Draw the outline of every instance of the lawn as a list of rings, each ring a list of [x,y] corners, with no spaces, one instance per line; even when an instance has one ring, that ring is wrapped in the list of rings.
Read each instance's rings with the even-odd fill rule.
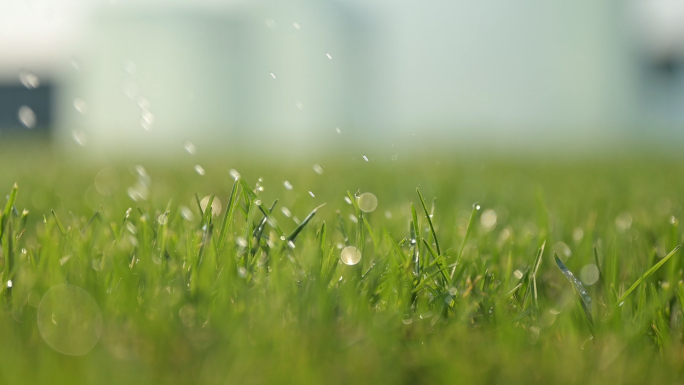
[[[678,155],[621,152],[590,157],[452,155],[448,154],[320,155],[290,159],[251,153],[207,156],[179,153],[169,160],[127,159],[104,161],[63,155],[43,145],[4,144],[0,153],[1,222],[2,278],[0,321],[0,383],[7,384],[420,384],[679,383],[684,377],[684,290],[680,219],[684,201],[684,158]]]

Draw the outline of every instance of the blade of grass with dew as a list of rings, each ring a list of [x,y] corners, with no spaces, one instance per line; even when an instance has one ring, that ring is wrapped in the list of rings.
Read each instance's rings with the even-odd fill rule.
[[[591,298],[587,291],[579,280],[574,275],[563,263],[554,251],[554,258],[557,265],[561,271],[570,282],[578,294],[580,299],[581,304],[593,334],[593,328],[594,324],[591,309]]]
[[[237,179],[233,184],[230,196],[228,200],[227,205],[222,222],[217,243],[216,248],[217,253],[223,250],[225,242],[230,225],[232,225],[235,212],[236,205],[238,204],[238,194],[239,184]]]
[[[457,264],[461,260],[466,244],[471,234],[476,214],[480,209],[480,205],[477,203],[473,204],[473,209],[470,216],[466,230],[466,233],[462,241],[456,260]],[[454,265],[450,274],[450,278],[453,280],[454,274],[456,270],[456,265]]]
[[[656,271],[664,264],[680,249],[681,245],[677,245],[674,249],[648,270],[630,286],[627,290],[617,301],[617,305],[620,306],[631,293],[647,278]]]
[[[325,206],[325,202],[324,204],[320,205],[312,210],[296,229],[285,239],[289,242],[294,242],[294,241],[299,234],[309,222],[316,214],[319,209],[324,206]]]
[[[14,205],[16,198],[18,190],[18,184],[15,182],[10,192],[8,200],[4,209],[2,213],[2,217],[0,219],[0,239],[2,239],[7,221],[10,220],[10,214]]]

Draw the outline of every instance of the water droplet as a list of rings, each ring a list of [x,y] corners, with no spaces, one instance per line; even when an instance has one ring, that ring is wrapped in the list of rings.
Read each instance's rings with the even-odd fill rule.
[[[123,67],[126,72],[131,75],[135,74],[137,70],[137,67],[133,61],[129,60],[125,60],[123,63]]]
[[[572,256],[572,252],[568,245],[561,241],[555,243],[552,247],[552,251],[556,253],[563,260],[564,260]]]
[[[24,105],[19,108],[17,115],[20,122],[23,126],[30,129],[34,128],[37,122],[36,116],[34,112],[30,107]]]
[[[352,246],[346,246],[341,252],[340,258],[343,263],[347,265],[354,265],[358,264],[361,259],[361,253],[356,247]]]
[[[144,110],[149,110],[150,108],[150,104],[148,100],[143,96],[139,96],[137,99],[137,103],[140,108]]]
[[[256,206],[260,206],[262,205],[262,201],[258,199],[254,201],[254,203]]]
[[[357,199],[358,205],[360,210],[364,212],[370,212],[374,211],[377,207],[378,201],[375,195],[369,192],[367,192],[360,195]]]
[[[291,218],[292,214],[288,208],[284,206],[281,209],[282,214],[289,218],[290,216]]]
[[[181,206],[180,211],[181,215],[184,219],[188,221],[192,221],[194,219],[194,215],[192,211],[189,207],[185,206]]]
[[[160,225],[166,225],[168,222],[168,213],[165,213],[158,216],[157,221]]]
[[[190,141],[186,141],[184,144],[184,146],[185,150],[188,154],[193,155],[196,153],[196,149],[195,145],[191,142]]]
[[[241,247],[245,248],[248,246],[248,242],[247,241],[244,237],[240,236],[239,235],[236,239],[236,244],[240,246]]]
[[[76,143],[81,146],[85,146],[87,143],[87,139],[86,135],[83,131],[75,129],[72,132],[72,136]]]
[[[618,304],[619,307],[623,306],[625,302],[623,301],[624,302],[620,302],[619,306]]]
[[[312,191],[308,191],[308,192],[311,197],[315,197],[314,193]]]
[[[297,22],[292,22],[292,27],[293,25],[294,29],[299,31],[301,28],[300,24]]]
[[[103,320],[97,304],[90,294],[81,288],[67,284],[62,284],[51,288],[47,291],[40,302],[37,314],[37,321],[39,332],[44,341],[53,349],[63,354],[76,356],[85,355],[96,345],[101,335]]]
[[[473,205],[473,208],[476,210],[480,210],[481,208],[481,206],[480,205],[476,203],[476,204]]]
[[[331,60],[332,60],[332,57],[330,53],[327,53],[325,54],[328,59]]]
[[[385,212],[385,216],[387,219],[391,219],[393,215],[392,215],[391,211],[387,210]]]
[[[296,108],[300,110],[303,110],[304,106],[302,102],[298,100],[295,103]]]
[[[340,134],[341,134],[341,131],[339,127],[337,127],[335,128],[337,133]]]
[[[583,283],[587,285],[592,285],[598,281],[599,277],[599,271],[598,267],[594,264],[587,264],[581,269],[580,273],[580,277]]]
[[[214,197],[214,199],[212,202],[211,207],[212,211],[212,215],[216,216],[220,213],[222,209],[222,205],[220,201],[217,197]],[[210,198],[210,196],[205,196],[200,202],[200,208],[201,206],[203,212],[206,212],[208,203]]]
[[[519,280],[520,279],[524,276],[523,275],[522,271],[518,270],[516,270],[513,272],[513,276],[517,279]]]
[[[354,223],[358,223],[358,219],[355,215],[351,214],[349,216],[350,220]]]
[[[578,242],[583,238],[584,234],[583,230],[579,227],[578,227],[573,230],[572,237],[575,242]]]
[[[617,216],[615,220],[615,224],[618,230],[623,232],[627,230],[631,227],[632,223],[632,217],[628,212],[624,212]]]
[[[318,164],[314,164],[313,167],[313,169],[317,174],[322,175],[324,171],[322,167]]]
[[[196,164],[194,168],[197,174],[204,176],[206,172],[202,166],[198,164]]]
[[[487,209],[483,211],[483,212],[480,218],[480,223],[483,229],[488,232],[492,230],[496,227],[497,223],[497,213],[492,209]]]
[[[294,242],[291,240],[289,241],[288,242],[288,246],[292,249],[294,249],[296,247]]]
[[[403,320],[402,318],[402,323],[406,325],[407,325],[411,324],[413,320],[411,319],[413,318],[404,318]]]
[[[106,196],[110,196],[114,194],[118,189],[120,184],[120,180],[119,175],[115,168],[107,167],[98,171],[98,172],[95,176],[94,183],[96,190],[101,194]]]
[[[362,157],[367,163],[369,160],[366,155],[363,155]]]
[[[276,79],[276,75],[272,72],[271,71],[270,76],[274,79]]]
[[[28,89],[34,89],[39,87],[40,85],[40,81],[37,75],[28,71],[22,71],[20,74],[20,80],[23,85]]]
[[[6,284],[7,289],[8,288],[12,288],[13,284],[12,280],[8,280]]]
[[[292,190],[293,189],[293,185],[288,181],[286,179],[283,183],[284,187],[288,190]]]
[[[352,204],[352,200],[347,196],[345,196],[344,199],[345,202],[350,205]]]
[[[229,173],[234,180],[238,180],[240,178],[240,174],[237,170],[233,169],[231,169]]]
[[[265,24],[268,28],[273,29],[276,27],[276,22],[271,18],[266,18],[264,21]]]
[[[238,269],[238,274],[241,278],[245,278],[246,277],[248,272],[246,268],[242,266],[241,265]]]
[[[87,112],[87,106],[86,102],[82,99],[78,98],[75,98],[73,102],[74,107],[79,113],[84,114]]]

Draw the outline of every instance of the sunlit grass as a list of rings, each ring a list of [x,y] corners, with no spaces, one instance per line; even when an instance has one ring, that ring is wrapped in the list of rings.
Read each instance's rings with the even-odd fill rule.
[[[179,147],[179,157],[169,162],[138,161],[76,162],[36,150],[6,151],[0,156],[0,188],[8,193],[0,227],[2,247],[2,310],[0,318],[0,383],[312,383],[502,383],[674,383],[684,375],[684,291],[679,221],[684,201],[684,162],[636,155],[569,162],[528,159],[488,159],[406,155],[402,162],[378,155],[370,157],[322,156],[310,161],[243,157],[204,157]],[[588,266],[599,274],[580,274]]]

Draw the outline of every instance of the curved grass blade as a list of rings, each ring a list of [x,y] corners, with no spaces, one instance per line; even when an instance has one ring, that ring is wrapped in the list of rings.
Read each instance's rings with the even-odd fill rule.
[[[634,283],[618,300],[617,303],[618,307],[642,282],[660,268],[664,264],[680,249],[681,245],[678,245],[669,253],[657,263],[648,270],[638,279]]]
[[[239,186],[238,181],[235,181],[232,188],[230,197],[228,201],[228,205],[225,211],[224,216],[219,234],[217,246],[217,251],[221,251],[223,249],[228,229],[230,224],[232,224],[235,211],[235,206],[237,205],[238,195],[237,191]]]
[[[593,318],[591,312],[591,298],[586,290],[580,281],[573,274],[562,262],[554,251],[554,258],[556,263],[561,271],[571,283],[579,295],[581,304],[593,333]]]
[[[298,235],[308,223],[315,215],[319,209],[325,205],[325,203],[313,209],[296,229],[287,237],[287,241],[290,242],[290,241],[294,241]]]
[[[460,247],[457,257],[456,262],[460,261],[468,239],[472,231],[473,225],[475,220],[475,216],[480,207],[478,203],[473,204],[473,209],[471,213],[465,235]],[[456,270],[456,266],[455,264],[449,276],[453,279],[454,274]]]
[[[434,227],[432,222],[431,217],[426,206],[424,199],[418,188],[416,188],[417,193],[419,197],[420,201],[425,213],[435,244],[435,247],[437,255],[441,255],[441,252],[440,248]]]
[[[18,188],[18,186],[16,182],[10,191],[9,198],[2,214],[0,222],[0,239],[4,233],[5,226],[8,220],[16,199]]]

